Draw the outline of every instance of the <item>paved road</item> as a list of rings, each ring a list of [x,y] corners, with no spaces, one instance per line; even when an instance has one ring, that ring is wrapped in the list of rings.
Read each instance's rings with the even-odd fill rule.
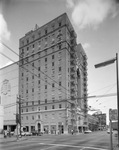
[[[15,139],[12,141],[8,142],[7,139],[2,142],[1,141],[1,145],[0,150],[109,150],[109,134],[106,133],[106,131],[103,131],[99,132],[94,132],[90,134],[86,134],[70,135],[47,135],[31,137],[27,137],[23,138],[23,140],[16,141],[16,139]],[[115,146],[118,140],[114,137],[113,139],[114,143]]]

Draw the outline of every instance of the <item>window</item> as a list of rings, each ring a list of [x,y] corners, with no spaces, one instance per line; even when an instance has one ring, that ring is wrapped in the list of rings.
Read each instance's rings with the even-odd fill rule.
[[[38,104],[40,104],[40,100],[38,100]]]
[[[29,43],[29,39],[27,39],[27,45]]]
[[[54,66],[54,62],[52,62],[52,66]]]
[[[47,29],[45,29],[45,34],[47,34]]]
[[[52,109],[55,109],[55,107],[56,106],[52,105]]]
[[[26,112],[28,112],[28,108],[26,108]]]
[[[61,22],[59,22],[59,28],[61,26]]]
[[[24,74],[22,72],[22,78]]]
[[[34,79],[34,75],[32,75],[32,79]]]
[[[40,115],[38,115],[38,119],[40,119]]]
[[[54,59],[54,55],[52,55],[52,59]]]
[[[32,67],[34,67],[34,63],[32,63]]]
[[[47,110],[47,106],[45,106],[45,110]]]
[[[34,88],[32,88],[32,92],[34,92]]]
[[[45,89],[47,89],[47,85],[45,85]]]
[[[61,71],[61,67],[59,67],[59,71]]]
[[[38,84],[40,84],[40,80],[39,79]]]
[[[32,48],[34,48],[34,44],[33,43]]]
[[[45,58],[45,62],[47,62],[47,58]]]
[[[28,89],[27,88],[26,93],[28,93]]]
[[[45,99],[45,103],[47,103],[47,99]]]
[[[54,83],[52,83],[52,87],[55,87]]]
[[[61,86],[61,80],[59,83],[59,86]]]
[[[61,44],[59,44],[59,49],[61,49]]]
[[[34,105],[34,101],[32,101],[32,105]]]
[[[38,67],[38,71],[40,71],[40,67]]]
[[[22,108],[22,112],[23,114],[23,110]]]
[[[59,104],[59,108],[62,108],[62,106],[63,105]]]
[[[26,102],[26,106],[28,106],[28,102]]]
[[[34,120],[34,116],[32,116],[32,120]]]
[[[34,111],[34,107],[32,107],[32,111]]]

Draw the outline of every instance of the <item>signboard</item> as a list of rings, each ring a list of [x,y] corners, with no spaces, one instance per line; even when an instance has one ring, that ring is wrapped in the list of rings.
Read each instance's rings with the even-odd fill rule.
[[[109,109],[109,119],[112,120],[118,120],[118,114],[117,109]]]

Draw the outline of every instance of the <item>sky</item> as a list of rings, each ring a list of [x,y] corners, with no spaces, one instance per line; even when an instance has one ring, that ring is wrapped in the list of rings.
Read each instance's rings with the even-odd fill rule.
[[[119,52],[119,0],[0,0],[0,41],[3,42],[17,53],[19,53],[19,39],[25,35],[29,31],[35,28],[36,23],[40,27],[53,19],[66,12],[77,34],[77,43],[81,43],[87,55],[88,59],[88,95],[103,95],[112,93],[116,93],[116,62],[108,66],[96,69],[93,65],[115,58],[117,53]],[[117,99],[116,95],[111,97],[106,97],[88,98],[88,105],[95,109],[100,109],[102,112],[107,114],[107,122],[109,122],[109,108],[116,109],[117,107]],[[4,46],[0,42],[0,51],[15,61],[18,61],[18,56],[12,53]],[[0,54],[0,68],[11,63],[12,62]],[[94,113],[93,111],[89,113]]]

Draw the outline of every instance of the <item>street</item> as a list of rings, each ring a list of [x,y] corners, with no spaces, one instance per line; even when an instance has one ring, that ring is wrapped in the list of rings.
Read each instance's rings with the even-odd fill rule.
[[[109,148],[110,139],[110,135],[105,131],[97,131],[99,132],[95,132],[88,134],[81,134],[73,135],[67,134],[69,135],[46,135],[40,136],[22,137],[25,139],[17,141],[16,140],[9,142],[7,142],[7,138],[5,142],[5,139],[3,143],[2,140],[0,145],[1,145],[0,149],[3,150],[62,150],[60,149],[67,150],[104,150],[108,150]],[[113,144],[114,146],[117,144],[117,140],[116,137],[113,136]]]

